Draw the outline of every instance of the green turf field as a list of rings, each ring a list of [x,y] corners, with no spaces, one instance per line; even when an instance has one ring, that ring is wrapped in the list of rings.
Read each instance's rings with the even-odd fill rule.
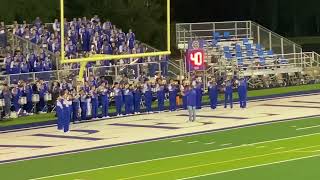
[[[288,87],[274,88],[258,90],[252,90],[248,92],[248,97],[253,97],[262,96],[286,94],[288,93],[305,91],[318,90],[320,86],[319,84],[309,84],[311,85],[292,86]],[[0,121],[0,127],[6,127],[16,125],[35,123],[42,122],[50,121],[55,119],[54,114],[55,113],[49,113],[45,114],[39,114],[31,116],[22,117],[15,119],[11,119]],[[209,100],[208,96],[203,96],[203,102],[208,104]],[[115,108],[111,105],[109,112],[111,113],[115,112]],[[238,94],[236,93],[235,92],[233,98],[236,99],[238,98]],[[220,93],[219,100],[223,100],[223,95],[221,94]],[[157,107],[156,101],[153,105],[153,107]],[[166,102],[165,106],[168,106],[168,102]]]
[[[304,177],[311,179],[320,179],[320,171],[316,170],[320,163],[320,118],[310,118],[312,119],[297,120],[231,130],[177,138],[139,144],[130,145],[66,155],[57,156],[13,163],[0,165],[1,177],[5,179],[23,180],[30,179],[85,180],[141,179],[155,180],[178,179],[211,179],[246,180],[257,179],[268,180],[272,179],[291,180],[305,179]]]

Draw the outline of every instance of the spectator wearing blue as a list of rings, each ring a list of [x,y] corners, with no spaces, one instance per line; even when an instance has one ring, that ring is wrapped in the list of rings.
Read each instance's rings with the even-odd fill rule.
[[[96,87],[95,86],[91,86],[90,94],[91,98],[92,112],[91,111],[92,117],[94,120],[97,119],[98,115],[98,104],[99,106],[98,95],[96,89]]]
[[[187,98],[186,91],[187,91],[186,87],[186,83],[184,80],[182,85],[180,85],[180,89],[182,97],[182,108],[185,110],[187,110]]]
[[[189,122],[194,122],[196,119],[196,107],[197,95],[196,88],[194,87],[186,86],[187,105],[188,106],[189,118]]]

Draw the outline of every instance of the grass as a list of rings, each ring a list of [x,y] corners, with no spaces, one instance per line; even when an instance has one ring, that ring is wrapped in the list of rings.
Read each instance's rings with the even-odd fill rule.
[[[293,86],[288,87],[274,88],[258,90],[252,90],[248,92],[248,97],[252,97],[263,96],[279,94],[285,94],[295,92],[307,91],[316,90],[320,89],[320,85],[318,84],[313,84],[309,85]],[[45,122],[56,119],[55,118],[53,113],[49,113],[45,114],[39,114],[31,116],[21,117],[20,117],[16,119],[9,119],[4,121],[0,121],[0,127],[6,127],[16,125],[30,124],[40,122]],[[208,96],[203,96],[203,102],[208,104],[209,100]],[[116,109],[112,106],[111,108],[110,106],[110,113],[114,113]],[[238,99],[238,94],[234,92],[234,99]],[[221,93],[219,96],[219,100],[223,100],[223,96]],[[157,103],[153,103],[153,108],[157,107]],[[165,106],[168,106],[168,102],[166,102]]]
[[[238,171],[219,174],[222,172],[254,166],[316,155],[320,155],[319,149],[320,127],[310,128],[298,132],[296,128],[315,126],[320,125],[320,118],[305,119],[231,130],[171,139],[99,150],[51,157],[0,165],[1,177],[5,179],[24,180],[57,175],[59,176],[44,178],[61,180],[80,179],[108,180],[119,179],[147,179],[160,180],[184,178],[209,174],[198,179],[226,179],[230,180],[235,179],[239,180],[252,179],[281,179],[286,180],[288,176],[297,174],[297,177],[311,177],[307,179],[318,179],[320,175],[316,169],[319,158],[313,158],[294,161],[282,164],[272,164],[268,166],[239,170],[240,173],[245,174],[249,171],[248,175],[239,176]],[[313,174],[303,176],[298,174],[301,172],[309,172]],[[66,175],[60,175],[66,173],[73,173]]]

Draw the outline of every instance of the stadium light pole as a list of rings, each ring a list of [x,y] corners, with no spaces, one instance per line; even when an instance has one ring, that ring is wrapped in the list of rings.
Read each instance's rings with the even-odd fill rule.
[[[128,58],[136,58],[154,56],[170,55],[171,53],[171,18],[170,5],[171,1],[167,0],[167,47],[166,51],[157,52],[143,53],[132,54],[118,55],[107,55],[99,54],[84,58],[68,59],[65,58],[64,41],[64,0],[60,0],[60,5],[61,11],[60,9],[61,15],[60,13],[61,29],[61,61],[60,59],[61,64],[78,63],[80,63],[79,81],[80,79],[82,82],[84,72],[86,67],[87,62],[93,62],[107,60],[118,60]]]

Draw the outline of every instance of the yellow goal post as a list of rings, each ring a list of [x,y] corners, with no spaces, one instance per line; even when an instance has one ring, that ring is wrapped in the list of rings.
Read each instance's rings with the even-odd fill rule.
[[[68,59],[65,58],[65,46],[64,48],[65,41],[64,36],[65,38],[64,21],[64,0],[60,0],[60,11],[61,37],[61,56],[60,63],[63,64],[76,63],[80,63],[79,80],[82,82],[85,69],[88,62],[93,62],[107,60],[116,60],[128,58],[137,58],[155,56],[170,55],[171,53],[171,44],[170,40],[171,36],[170,31],[171,33],[170,25],[171,25],[170,4],[170,0],[167,0],[167,9],[166,7],[167,15],[167,23],[166,21],[167,29],[167,47],[166,51],[153,52],[143,53],[132,54],[118,55],[109,55],[99,54],[84,58]]]

